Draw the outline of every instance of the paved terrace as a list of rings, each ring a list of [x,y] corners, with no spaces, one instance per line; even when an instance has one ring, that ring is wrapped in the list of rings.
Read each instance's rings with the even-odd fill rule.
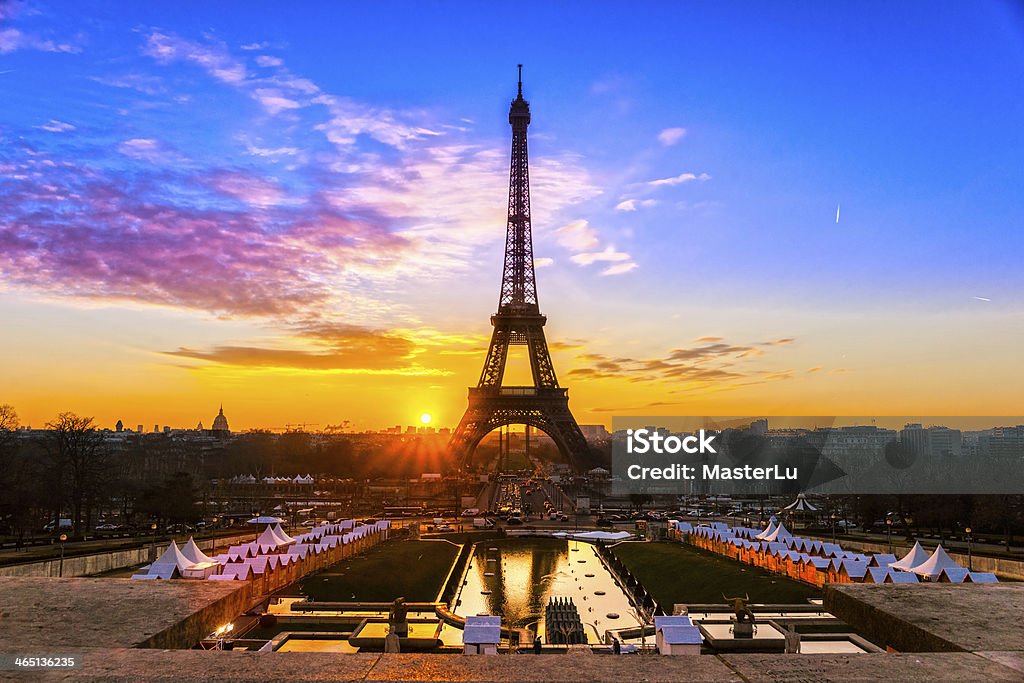
[[[79,655],[84,665],[76,670],[9,674],[14,681],[261,681],[533,681],[549,683],[564,681],[876,681],[1024,681],[1024,584],[961,586],[843,586],[829,591],[829,600],[872,615],[882,623],[894,620],[965,651],[850,655],[711,655],[669,657],[568,654],[467,657],[457,655],[212,652],[157,647],[186,647],[248,607],[248,590],[206,582],[149,582],[109,579],[0,579],[0,652],[25,655]],[[911,594],[884,589],[919,588],[919,598]]]
[[[217,628],[251,608],[249,587],[210,581],[145,581],[126,579],[6,577],[0,579],[0,653],[26,654],[30,652],[55,653],[65,649],[150,647],[189,648]]]
[[[846,584],[831,586],[825,593],[825,609],[838,617],[877,643],[902,651],[961,651],[976,652],[999,651],[1016,652],[1019,659],[1024,652],[1024,583],[1005,582],[993,584]]]

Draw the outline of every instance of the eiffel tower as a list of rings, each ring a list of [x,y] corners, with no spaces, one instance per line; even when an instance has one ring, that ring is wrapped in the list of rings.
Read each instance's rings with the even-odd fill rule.
[[[539,310],[533,260],[527,144],[527,128],[531,120],[529,105],[522,95],[522,65],[519,65],[518,95],[511,103],[509,119],[512,129],[512,141],[507,230],[503,276],[497,313],[491,316],[492,337],[478,385],[469,389],[467,410],[449,442],[449,450],[460,465],[468,461],[480,440],[494,429],[511,424],[524,424],[547,433],[571,465],[580,471],[591,464],[590,449],[569,407],[567,389],[559,387],[543,331],[547,319]],[[509,345],[527,345],[533,380],[532,386],[502,386]]]

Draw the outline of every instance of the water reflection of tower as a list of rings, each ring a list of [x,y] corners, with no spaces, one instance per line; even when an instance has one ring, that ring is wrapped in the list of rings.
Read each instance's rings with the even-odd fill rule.
[[[517,547],[502,545],[500,550],[486,550],[481,559],[481,584],[489,593],[486,600],[490,613],[501,615],[508,626],[524,627],[540,618],[550,593],[545,584],[560,572],[565,572],[567,568],[567,554],[565,544],[525,541]]]

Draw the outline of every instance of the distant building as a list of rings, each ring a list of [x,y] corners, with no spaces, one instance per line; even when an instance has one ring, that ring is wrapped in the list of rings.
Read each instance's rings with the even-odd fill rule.
[[[751,422],[749,429],[751,433],[763,436],[767,436],[769,429],[768,421],[765,417]]]
[[[1018,425],[1013,427],[997,427],[989,433],[983,434],[977,439],[977,448],[982,455],[999,459],[1005,459],[1019,463],[1024,457],[1024,425]]]
[[[581,424],[579,427],[585,439],[589,442],[602,441],[610,438],[610,434],[603,424]]]
[[[951,455],[960,456],[962,449],[963,440],[961,431],[942,426],[923,427],[921,423],[912,423],[906,425],[900,432],[900,440],[909,453],[916,455],[947,456]]]
[[[224,414],[223,405],[221,405],[218,415],[214,419],[212,427],[213,432],[225,433],[225,434],[230,432],[230,430],[227,419]]]
[[[123,426],[123,422],[120,420],[118,420],[115,427],[115,431],[119,433],[123,432],[124,428]]]

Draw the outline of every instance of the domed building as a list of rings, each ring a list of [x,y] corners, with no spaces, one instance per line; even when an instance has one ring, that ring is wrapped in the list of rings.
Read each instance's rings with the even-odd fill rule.
[[[213,422],[212,429],[213,432],[221,432],[226,433],[230,432],[229,426],[223,410],[223,406],[221,405],[219,413],[215,418]]]

